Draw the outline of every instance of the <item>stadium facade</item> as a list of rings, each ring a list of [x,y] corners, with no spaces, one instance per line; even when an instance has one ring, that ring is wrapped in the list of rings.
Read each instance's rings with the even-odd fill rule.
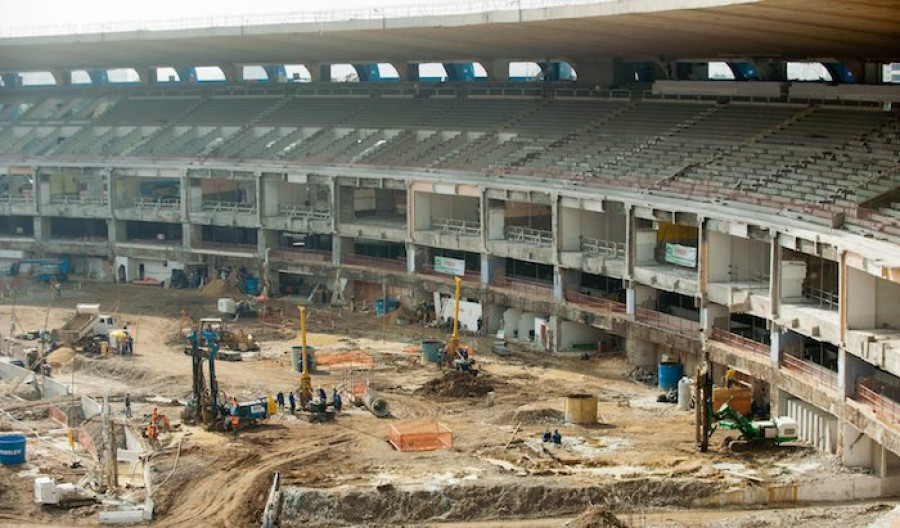
[[[176,287],[238,267],[261,279],[270,295],[331,292],[326,301],[374,301],[384,290],[411,308],[451,293],[452,275],[461,275],[477,328],[550,352],[574,350],[586,343],[625,348],[633,366],[652,373],[663,358],[679,358],[689,372],[707,356],[721,376],[729,368],[754,388],[754,402],[798,418],[802,440],[882,476],[881,493],[895,493],[900,481],[900,122],[894,108],[900,89],[885,84],[883,65],[900,59],[893,2],[760,2],[680,2],[663,10],[646,1],[419,19],[400,18],[219,29],[0,39],[0,257],[9,264],[27,257],[69,257],[77,274],[109,280],[155,279]],[[826,65],[835,83],[798,83],[785,78],[787,61],[812,58]],[[503,69],[513,60],[535,61],[544,73],[543,82],[510,83]],[[419,62],[445,63],[450,82],[429,84],[417,76]],[[704,70],[709,60],[729,62],[737,81],[705,81]],[[328,83],[331,64],[352,63],[363,83]],[[227,83],[192,83],[195,66],[220,65]],[[134,85],[110,85],[103,71],[133,67],[142,81]],[[50,71],[58,85],[46,87],[19,86],[22,72]],[[314,83],[288,83],[283,64],[305,63]],[[269,83],[242,82],[238,73],[245,64],[265,67]],[[401,82],[376,82],[373,63],[393,64]],[[476,59],[489,74],[487,82],[466,81]],[[157,67],[172,67],[182,82],[158,82]],[[73,70],[88,71],[91,85],[71,85]],[[628,39],[629,28],[642,28],[654,37]],[[562,81],[567,67],[575,67],[577,82]]]

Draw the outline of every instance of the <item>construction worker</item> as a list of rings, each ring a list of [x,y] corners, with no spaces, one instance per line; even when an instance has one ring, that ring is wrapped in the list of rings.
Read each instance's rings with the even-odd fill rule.
[[[296,400],[294,395],[294,391],[290,391],[288,396],[289,404],[289,406],[291,414],[294,414],[296,409]]]
[[[128,355],[133,355],[133,349],[134,341],[132,336],[128,335],[126,339],[126,350]]]
[[[158,428],[155,421],[151,420],[148,424],[146,428],[146,435],[151,444],[156,446],[158,437]]]
[[[276,396],[276,402],[279,408],[279,410],[283,410],[285,405],[285,400],[283,392],[278,392]]]
[[[333,408],[336,413],[340,413],[342,406],[342,399],[336,388],[333,388],[332,398],[333,402]]]
[[[554,430],[553,434],[552,435],[552,441],[555,446],[558,447],[561,445],[561,439],[562,439],[561,435],[558,430]]]
[[[549,430],[545,430],[545,431],[542,436],[542,442],[547,443],[551,442],[552,438],[552,436]]]
[[[320,386],[317,390],[317,394],[318,398],[321,403],[326,403],[327,401],[327,396],[325,390],[322,388]]]
[[[61,282],[55,280],[54,285],[54,293],[56,298],[60,300],[62,293],[62,287]]]
[[[124,402],[125,410],[125,414],[126,418],[130,419],[132,417],[132,413],[130,395],[129,393],[126,393]]]
[[[238,404],[235,396],[231,398],[230,421],[230,425],[231,429],[235,436],[237,436],[237,432],[239,428]]]
[[[151,422],[155,424],[158,424],[159,416],[157,407],[154,407],[151,414]]]

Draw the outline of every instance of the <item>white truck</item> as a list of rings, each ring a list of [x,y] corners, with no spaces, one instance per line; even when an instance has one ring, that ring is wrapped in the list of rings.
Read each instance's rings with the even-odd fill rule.
[[[100,335],[104,336],[108,335],[109,331],[117,328],[117,322],[113,316],[100,313],[100,304],[92,304],[80,303],[76,305],[75,313],[58,331],[59,339],[64,342],[70,344],[76,344],[86,337],[92,335]]]

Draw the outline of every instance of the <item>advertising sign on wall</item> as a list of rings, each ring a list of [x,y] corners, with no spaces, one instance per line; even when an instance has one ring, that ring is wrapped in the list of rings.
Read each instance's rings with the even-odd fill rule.
[[[438,256],[434,256],[434,268],[437,273],[460,276],[464,276],[465,272],[465,260]]]
[[[665,262],[673,264],[688,267],[695,267],[697,264],[697,248],[671,243],[666,243]]]

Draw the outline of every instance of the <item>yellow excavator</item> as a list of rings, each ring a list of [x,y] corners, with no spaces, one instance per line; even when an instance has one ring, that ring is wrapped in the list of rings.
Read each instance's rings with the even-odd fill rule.
[[[455,369],[472,373],[473,375],[477,373],[473,366],[475,360],[471,357],[473,350],[471,346],[461,346],[459,336],[459,308],[461,288],[461,277],[455,277],[454,311],[453,318],[453,328],[451,337],[447,344],[443,355],[444,361]]]

